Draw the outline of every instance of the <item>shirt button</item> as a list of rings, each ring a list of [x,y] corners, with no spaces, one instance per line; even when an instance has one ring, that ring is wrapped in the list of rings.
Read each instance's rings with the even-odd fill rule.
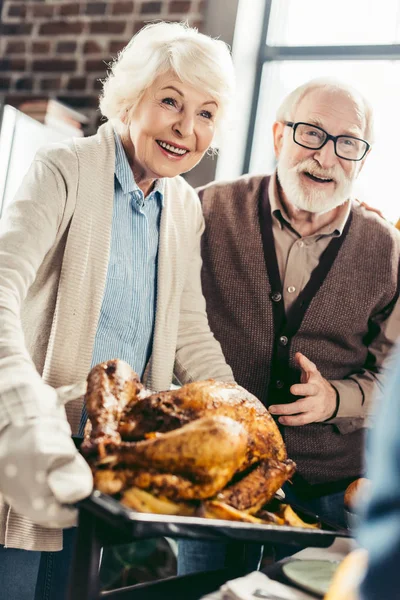
[[[277,292],[274,292],[271,296],[271,298],[273,302],[277,302],[281,301],[282,297],[281,293]]]
[[[279,341],[282,346],[286,346],[288,342],[288,338],[285,336],[281,336],[279,339]]]
[[[295,292],[296,288],[293,286],[289,286],[287,289],[288,292],[291,293]]]
[[[283,388],[284,384],[284,382],[280,380],[277,380],[276,383],[276,388],[281,389]]]
[[[298,241],[298,245],[301,249],[304,245],[304,242],[302,241]]]

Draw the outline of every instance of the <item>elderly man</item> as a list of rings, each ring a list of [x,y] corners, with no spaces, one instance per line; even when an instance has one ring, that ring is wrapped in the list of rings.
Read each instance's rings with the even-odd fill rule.
[[[395,228],[351,199],[353,185],[367,158],[372,142],[372,112],[366,100],[356,91],[333,81],[314,80],[298,88],[287,97],[279,109],[273,128],[274,146],[278,164],[273,176],[245,176],[235,181],[210,184],[199,191],[206,222],[202,245],[203,265],[203,286],[211,328],[221,344],[227,361],[232,367],[236,381],[262,400],[276,418],[286,444],[289,457],[297,462],[297,473],[285,490],[288,499],[344,526],[343,498],[346,485],[363,474],[363,449],[366,420],[371,411],[371,401],[383,360],[400,331],[399,280],[400,237]],[[187,545],[183,567],[180,558],[180,571],[192,570],[190,549]],[[196,552],[197,566],[201,560]]]

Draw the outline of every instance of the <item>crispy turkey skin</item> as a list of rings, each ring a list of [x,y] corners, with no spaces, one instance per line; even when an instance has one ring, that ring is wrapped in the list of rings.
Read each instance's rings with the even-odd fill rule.
[[[248,434],[248,445],[246,461],[242,465],[243,469],[256,462],[268,457],[283,460],[287,459],[286,450],[281,435],[271,415],[258,399],[236,384],[216,382],[212,380],[189,383],[177,390],[155,394],[137,402],[129,404],[123,412],[119,423],[118,430],[124,440],[139,440],[152,431],[165,432],[179,428],[201,417],[210,416],[225,416],[241,423],[245,428]]]
[[[91,428],[81,448],[93,468],[96,488],[111,494],[121,493],[133,486],[150,492],[161,498],[168,498],[175,501],[215,499],[237,509],[255,513],[295,471],[295,464],[287,459],[286,449],[277,425],[268,411],[259,400],[238,385],[210,380],[187,384],[176,390],[154,393],[146,390],[130,367],[122,361],[114,360],[95,366],[89,374],[86,401]]]

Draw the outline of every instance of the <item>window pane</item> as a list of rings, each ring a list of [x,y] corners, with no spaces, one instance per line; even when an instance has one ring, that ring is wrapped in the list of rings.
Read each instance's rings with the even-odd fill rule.
[[[375,110],[375,142],[356,183],[356,193],[358,198],[382,210],[388,219],[395,222],[400,216],[400,180],[398,176],[399,164],[400,124],[398,117],[400,102],[400,61],[285,61],[265,64],[263,73],[250,168],[250,173],[271,173],[275,166],[272,138],[272,127],[277,109],[284,97],[296,87],[315,77],[335,77],[351,84],[365,94]]]
[[[400,39],[399,23],[400,15],[400,0],[384,0],[384,2],[375,0],[337,0],[330,2],[323,0],[273,0],[267,41],[268,45],[294,46],[380,44],[386,44],[399,43]]]

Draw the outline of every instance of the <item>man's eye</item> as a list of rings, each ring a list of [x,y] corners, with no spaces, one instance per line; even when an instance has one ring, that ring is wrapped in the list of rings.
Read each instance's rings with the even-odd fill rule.
[[[213,116],[211,112],[205,110],[200,113],[201,116],[207,119],[212,119],[212,115]]]
[[[305,135],[306,139],[308,139],[314,143],[317,142],[319,143],[323,141],[324,137],[323,133],[316,130],[308,130]]]

